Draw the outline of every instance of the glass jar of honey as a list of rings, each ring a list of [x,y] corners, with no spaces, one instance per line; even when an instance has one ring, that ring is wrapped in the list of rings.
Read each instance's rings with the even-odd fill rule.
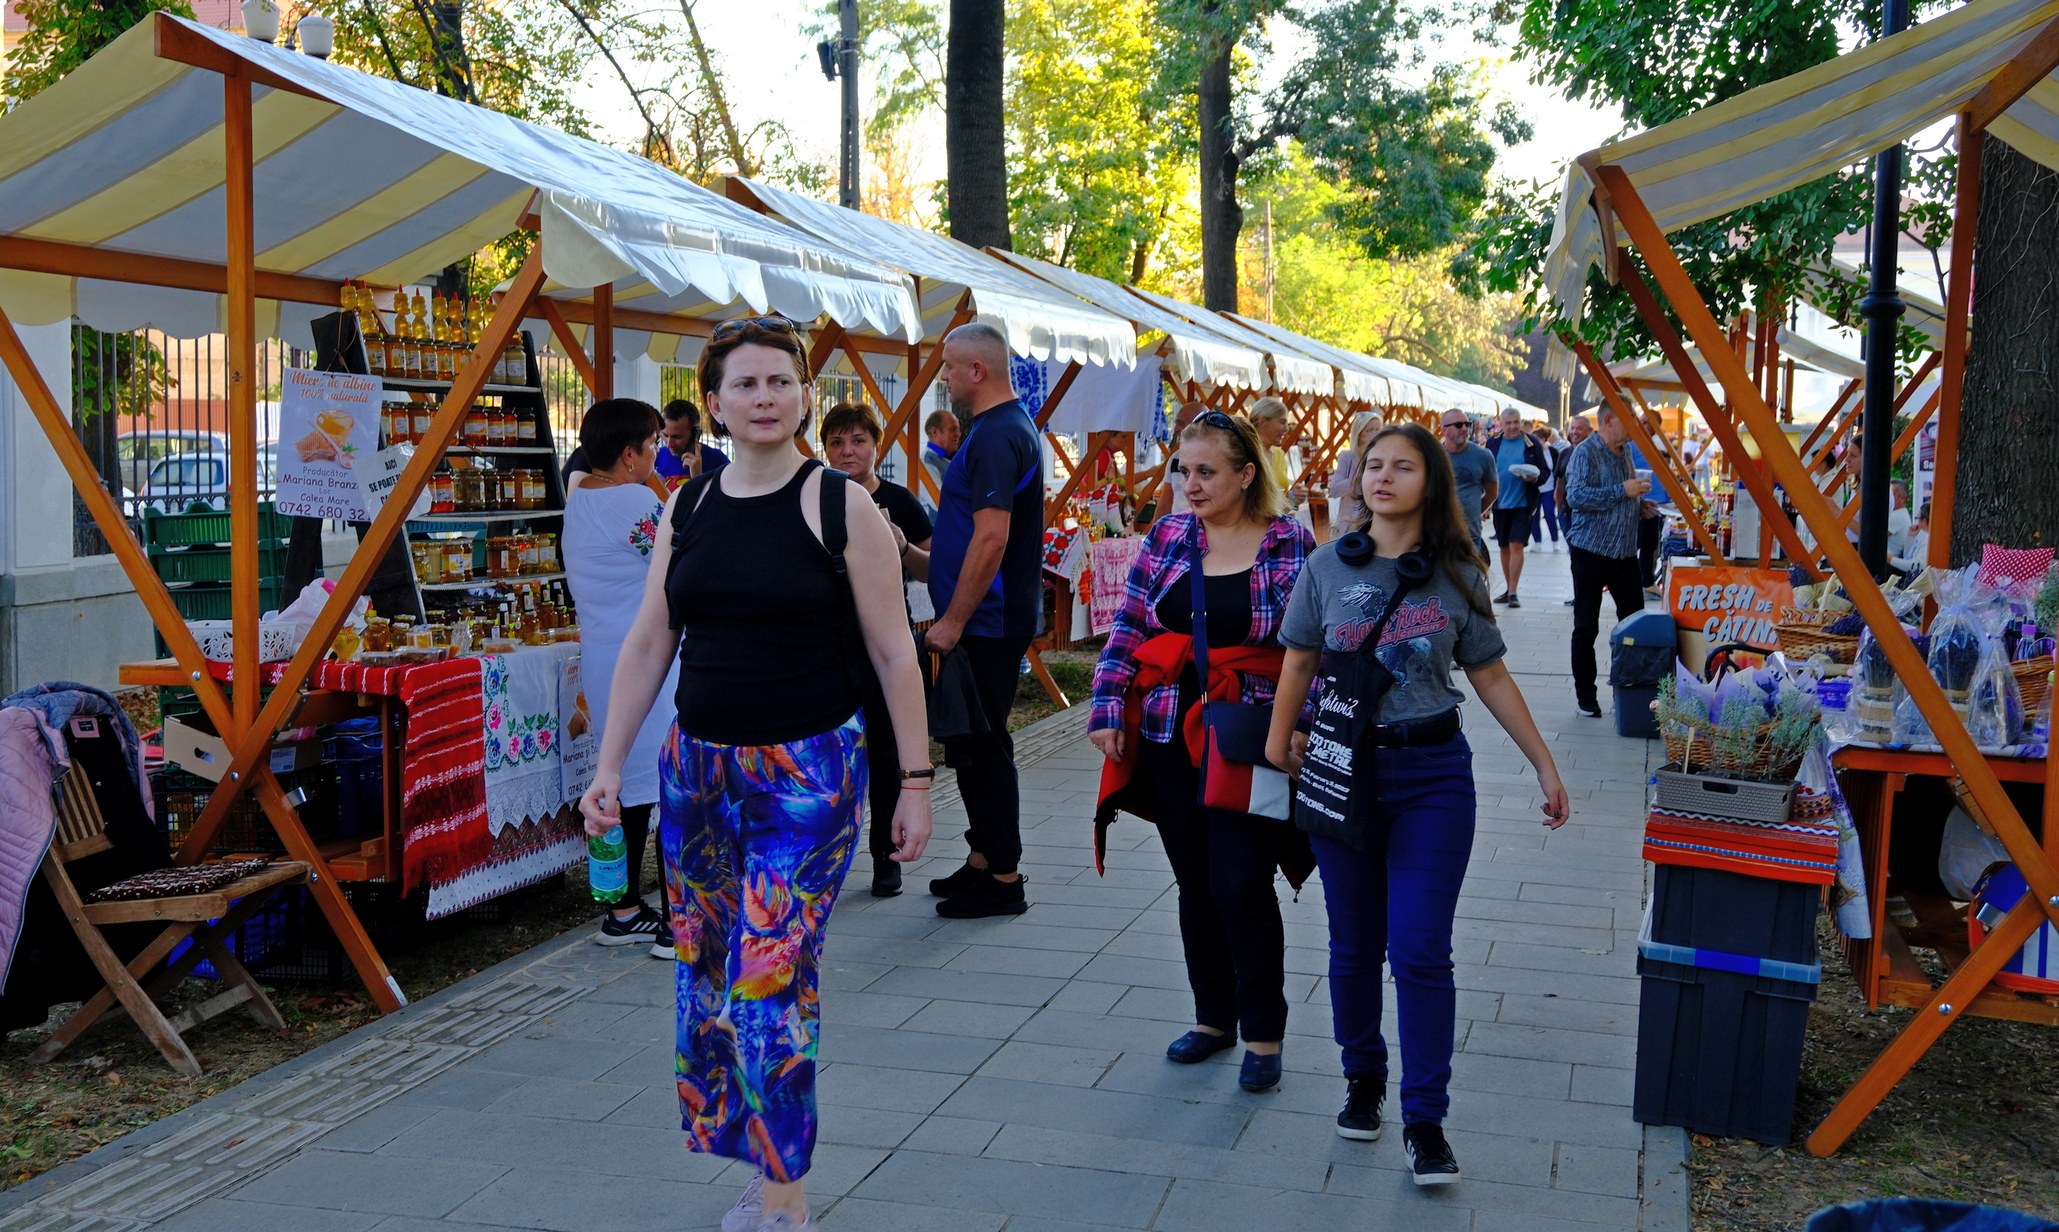
[[[454,473],[448,469],[438,469],[431,476],[431,500],[430,513],[448,513],[456,511],[460,507],[456,501]]]
[[[499,578],[508,576],[509,540],[507,536],[490,536],[487,540],[486,573],[489,578]]]
[[[518,573],[524,575],[537,573],[542,571],[539,566],[540,555],[539,546],[540,534],[523,534],[517,536],[519,555],[519,566]]]
[[[518,489],[517,509],[526,511],[541,509],[544,503],[544,482],[540,472],[533,469],[521,469],[515,472]]]
[[[472,580],[472,557],[471,542],[468,538],[444,541],[441,547],[441,578],[444,583],[462,583]]]
[[[428,435],[432,426],[435,410],[435,404],[428,402],[413,402],[409,406],[411,417],[410,440],[419,445]]]
[[[468,408],[464,419],[463,440],[466,445],[479,446],[487,444],[488,430],[487,412],[483,407],[475,403]]]
[[[374,615],[368,617],[363,635],[363,651],[382,653],[393,651],[393,630],[390,622],[387,618]]]
[[[414,542],[409,545],[411,558],[417,582],[426,585],[432,585],[442,581],[440,560],[436,555],[433,544],[424,542]]]
[[[536,418],[532,412],[517,411],[516,416],[516,443],[523,447],[535,447],[538,442]]]

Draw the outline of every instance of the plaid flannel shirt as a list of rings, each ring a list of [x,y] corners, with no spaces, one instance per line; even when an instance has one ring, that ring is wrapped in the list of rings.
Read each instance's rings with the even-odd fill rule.
[[[1157,618],[1157,606],[1175,586],[1187,586],[1197,540],[1206,554],[1205,530],[1194,514],[1170,514],[1154,523],[1124,583],[1124,596],[1093,677],[1090,730],[1123,728],[1126,693],[1138,667],[1133,652],[1146,641],[1167,631]],[[1246,646],[1276,646],[1290,592],[1315,544],[1311,533],[1291,516],[1274,517],[1261,544],[1252,571],[1252,623]],[[1167,685],[1152,690],[1146,697],[1140,727],[1145,738],[1159,744],[1171,740],[1177,725],[1177,686]],[[1241,700],[1257,705],[1272,701],[1273,681],[1246,676]]]

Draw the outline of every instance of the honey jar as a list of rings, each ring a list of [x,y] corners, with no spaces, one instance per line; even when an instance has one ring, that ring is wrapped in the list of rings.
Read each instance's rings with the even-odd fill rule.
[[[384,653],[391,652],[393,648],[393,630],[390,622],[387,618],[374,615],[367,618],[363,639],[362,651],[370,653]]]

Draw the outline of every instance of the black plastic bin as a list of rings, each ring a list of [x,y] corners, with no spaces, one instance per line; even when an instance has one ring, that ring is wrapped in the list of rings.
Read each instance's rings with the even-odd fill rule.
[[[1637,613],[1619,622],[1610,632],[1611,661],[1609,681],[1614,693],[1616,730],[1621,737],[1657,738],[1660,734],[1652,708],[1658,682],[1672,675],[1676,661],[1677,627],[1669,611],[1658,609]]]
[[[1806,1232],[2045,1232],[2059,1228],[2058,1224],[2030,1214],[1952,1201],[1901,1198],[1848,1203],[1819,1212],[1810,1218]]]
[[[1638,967],[1642,980],[1633,1114],[1641,1123],[1679,1126],[1717,1136],[1745,1137],[1771,1144],[1789,1143],[1808,1013],[1821,981],[1814,931],[1820,888],[1695,867],[1660,865]]]

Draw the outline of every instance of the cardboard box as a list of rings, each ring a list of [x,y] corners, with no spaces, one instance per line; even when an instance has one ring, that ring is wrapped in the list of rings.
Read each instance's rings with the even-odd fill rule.
[[[232,759],[232,753],[205,714],[168,717],[164,724],[162,738],[164,756],[167,763],[217,783],[222,782]],[[269,747],[269,766],[276,775],[313,767],[321,762],[321,740],[311,739],[276,741]]]

